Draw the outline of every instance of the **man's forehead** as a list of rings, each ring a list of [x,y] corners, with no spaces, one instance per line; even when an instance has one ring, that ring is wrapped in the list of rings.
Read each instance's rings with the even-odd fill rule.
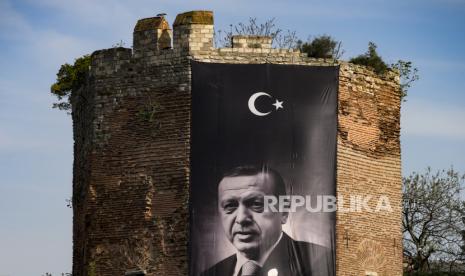
[[[220,183],[218,188],[220,192],[223,191],[238,190],[251,189],[255,189],[260,190],[269,191],[272,185],[272,178],[268,174],[264,173],[259,173],[259,174],[248,176],[236,176],[226,177],[222,179]]]

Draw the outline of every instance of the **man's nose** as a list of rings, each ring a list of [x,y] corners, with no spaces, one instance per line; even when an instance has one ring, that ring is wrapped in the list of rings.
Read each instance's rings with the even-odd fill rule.
[[[241,204],[238,208],[237,210],[236,223],[237,223],[242,225],[247,224],[252,222],[252,219],[250,211],[247,207]]]

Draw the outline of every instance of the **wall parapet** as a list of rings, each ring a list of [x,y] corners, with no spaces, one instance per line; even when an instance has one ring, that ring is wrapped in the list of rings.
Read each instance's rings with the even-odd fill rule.
[[[117,73],[121,68],[123,64],[129,63],[132,58],[132,51],[130,48],[117,47],[108,49],[98,50],[92,53],[91,58],[91,65],[90,76],[111,75]]]

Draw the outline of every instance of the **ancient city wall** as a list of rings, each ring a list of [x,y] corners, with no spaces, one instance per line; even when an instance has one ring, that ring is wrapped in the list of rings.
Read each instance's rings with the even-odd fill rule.
[[[366,68],[339,61],[309,58],[297,51],[271,48],[271,39],[262,37],[235,37],[231,48],[213,48],[213,16],[211,12],[197,11],[178,15],[172,29],[163,17],[156,17],[139,20],[134,30],[133,49],[117,48],[96,51],[92,55],[92,64],[87,84],[72,96],[75,149],[73,189],[74,224],[73,275],[121,275],[133,269],[145,270],[148,275],[186,275],[188,268],[188,211],[189,187],[191,60],[220,63],[265,63],[331,66],[340,65],[337,161],[337,196],[348,198],[350,194],[379,196],[388,195],[393,213],[338,212],[336,216],[336,247],[337,275],[401,275],[402,267],[400,131],[400,96],[397,76],[391,73],[381,78]]]

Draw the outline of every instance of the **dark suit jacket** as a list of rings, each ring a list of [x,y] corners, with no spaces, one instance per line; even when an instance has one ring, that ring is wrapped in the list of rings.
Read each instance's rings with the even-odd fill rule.
[[[260,272],[260,276],[267,276],[270,269],[277,269],[279,276],[331,276],[335,275],[334,256],[330,249],[325,247],[310,243],[295,241],[283,232],[283,237],[265,262]],[[201,276],[233,276],[237,258],[235,254],[221,261],[202,273]]]

